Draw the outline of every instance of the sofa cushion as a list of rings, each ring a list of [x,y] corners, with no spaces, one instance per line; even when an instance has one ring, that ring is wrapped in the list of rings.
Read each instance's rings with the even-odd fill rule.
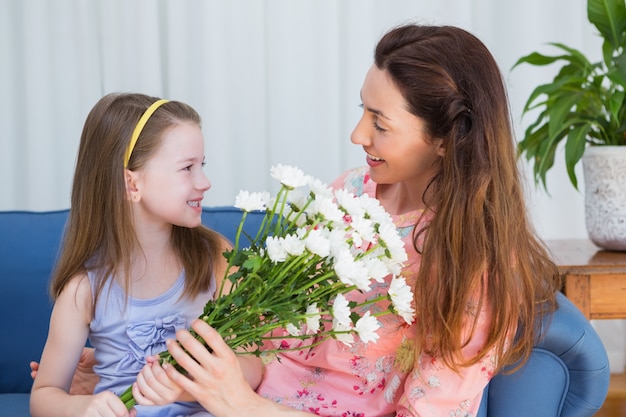
[[[29,402],[30,394],[22,393],[2,393],[0,396],[0,415],[3,417],[30,417]]]
[[[48,326],[52,303],[48,293],[48,285],[52,267],[57,256],[60,241],[69,210],[58,211],[37,213],[16,211],[2,213],[0,220],[0,312],[3,322],[3,334],[9,337],[0,347],[0,393],[30,393],[32,382],[30,375],[29,361],[39,359],[47,336]]]

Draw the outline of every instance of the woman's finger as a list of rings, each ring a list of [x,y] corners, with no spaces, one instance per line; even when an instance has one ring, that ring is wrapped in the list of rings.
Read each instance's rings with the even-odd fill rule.
[[[194,331],[204,339],[213,352],[214,356],[223,357],[234,356],[234,352],[226,343],[220,334],[212,327],[202,320],[197,319],[192,322],[191,326]]]

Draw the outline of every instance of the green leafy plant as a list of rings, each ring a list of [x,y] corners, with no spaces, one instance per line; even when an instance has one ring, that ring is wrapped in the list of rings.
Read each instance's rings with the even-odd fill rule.
[[[587,18],[598,30],[603,40],[601,61],[592,63],[582,52],[560,43],[549,43],[561,51],[561,55],[549,56],[534,52],[521,58],[514,64],[513,69],[524,63],[536,66],[543,66],[562,61],[563,66],[551,82],[540,85],[533,90],[524,107],[523,116],[532,111],[539,111],[537,119],[526,128],[524,138],[518,143],[518,152],[532,162],[535,184],[541,183],[547,191],[546,173],[552,168],[558,145],[565,138],[565,159],[568,176],[574,187],[579,188],[574,168],[582,157],[587,146],[604,145],[626,145],[626,7],[625,0],[587,0]]]

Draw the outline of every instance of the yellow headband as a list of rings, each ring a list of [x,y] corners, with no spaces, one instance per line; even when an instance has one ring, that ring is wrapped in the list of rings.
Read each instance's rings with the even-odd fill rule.
[[[165,99],[161,99],[153,103],[144,113],[139,120],[134,130],[127,148],[124,159],[124,168],[126,169],[134,148],[139,136],[148,120],[152,115],[160,106],[169,101]]]

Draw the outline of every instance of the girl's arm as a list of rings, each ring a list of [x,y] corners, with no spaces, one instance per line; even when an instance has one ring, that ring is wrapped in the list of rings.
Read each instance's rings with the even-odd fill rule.
[[[69,392],[71,394],[90,394],[94,392],[95,387],[99,380],[98,375],[94,372],[93,368],[96,364],[95,360],[94,349],[90,347],[85,347],[82,352],[75,372],[71,384]],[[30,364],[31,372],[31,376],[33,380],[36,378],[39,367],[39,363],[35,361],[31,361]]]
[[[70,281],[55,302],[51,316],[48,336],[31,393],[30,408],[32,417],[91,416],[130,416],[121,400],[113,392],[106,392],[96,395],[70,395],[69,390],[71,382],[88,335],[91,312],[91,290],[89,281],[86,275],[78,275]]]

